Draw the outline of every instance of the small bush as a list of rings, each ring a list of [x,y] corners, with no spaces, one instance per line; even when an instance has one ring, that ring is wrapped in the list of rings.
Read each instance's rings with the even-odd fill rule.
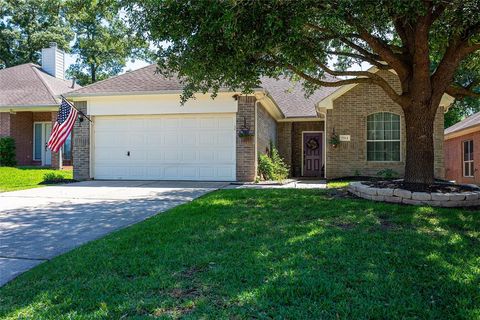
[[[65,182],[66,180],[62,174],[53,172],[49,172],[49,173],[44,174],[43,181],[42,183],[47,184],[52,184]]]
[[[289,174],[289,168],[280,156],[277,149],[271,144],[270,149],[271,150],[270,155],[265,154],[261,154],[259,157],[258,170],[261,177],[266,180],[281,181],[287,179]]]
[[[399,176],[398,172],[395,171],[391,169],[384,169],[378,172],[377,171],[377,176],[378,176],[385,179],[393,179],[398,177]]]
[[[13,138],[9,137],[3,137],[5,138],[0,138],[0,166],[5,166],[12,167],[16,165],[16,151],[15,141]]]

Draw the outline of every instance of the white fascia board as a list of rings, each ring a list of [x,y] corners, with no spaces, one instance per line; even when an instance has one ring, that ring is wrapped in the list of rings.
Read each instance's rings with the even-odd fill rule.
[[[0,112],[20,112],[24,111],[37,112],[41,112],[58,111],[59,107],[59,105],[44,105],[30,106],[27,105],[23,106],[0,106]]]

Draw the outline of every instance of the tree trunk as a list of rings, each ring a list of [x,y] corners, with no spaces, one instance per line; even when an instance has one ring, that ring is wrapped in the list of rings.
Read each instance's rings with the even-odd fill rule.
[[[405,110],[406,140],[406,152],[405,183],[422,184],[432,184],[434,181],[434,124],[436,112],[431,112],[432,108],[424,106],[411,106]]]

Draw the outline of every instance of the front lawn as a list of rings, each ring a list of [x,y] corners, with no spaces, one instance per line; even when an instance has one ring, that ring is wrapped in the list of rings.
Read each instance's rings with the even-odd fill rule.
[[[331,198],[328,191],[288,189],[254,190],[243,189],[218,191],[79,248],[39,266],[0,289],[0,318],[13,319],[149,319],[153,317],[199,319],[419,319],[480,319],[480,212],[382,204],[363,200]]]
[[[65,179],[72,179],[72,171],[62,170],[55,170],[42,168],[30,167],[20,167],[16,168],[8,167],[0,167],[0,192],[19,190],[23,189],[27,189],[37,187],[43,182],[45,174],[50,173],[54,173],[61,176]]]

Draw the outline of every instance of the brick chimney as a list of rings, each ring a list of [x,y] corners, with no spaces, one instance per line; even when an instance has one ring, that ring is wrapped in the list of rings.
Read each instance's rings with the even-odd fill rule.
[[[42,49],[42,69],[49,74],[57,78],[61,79],[65,79],[65,52],[61,50],[57,47],[57,43],[51,42],[49,48]]]

